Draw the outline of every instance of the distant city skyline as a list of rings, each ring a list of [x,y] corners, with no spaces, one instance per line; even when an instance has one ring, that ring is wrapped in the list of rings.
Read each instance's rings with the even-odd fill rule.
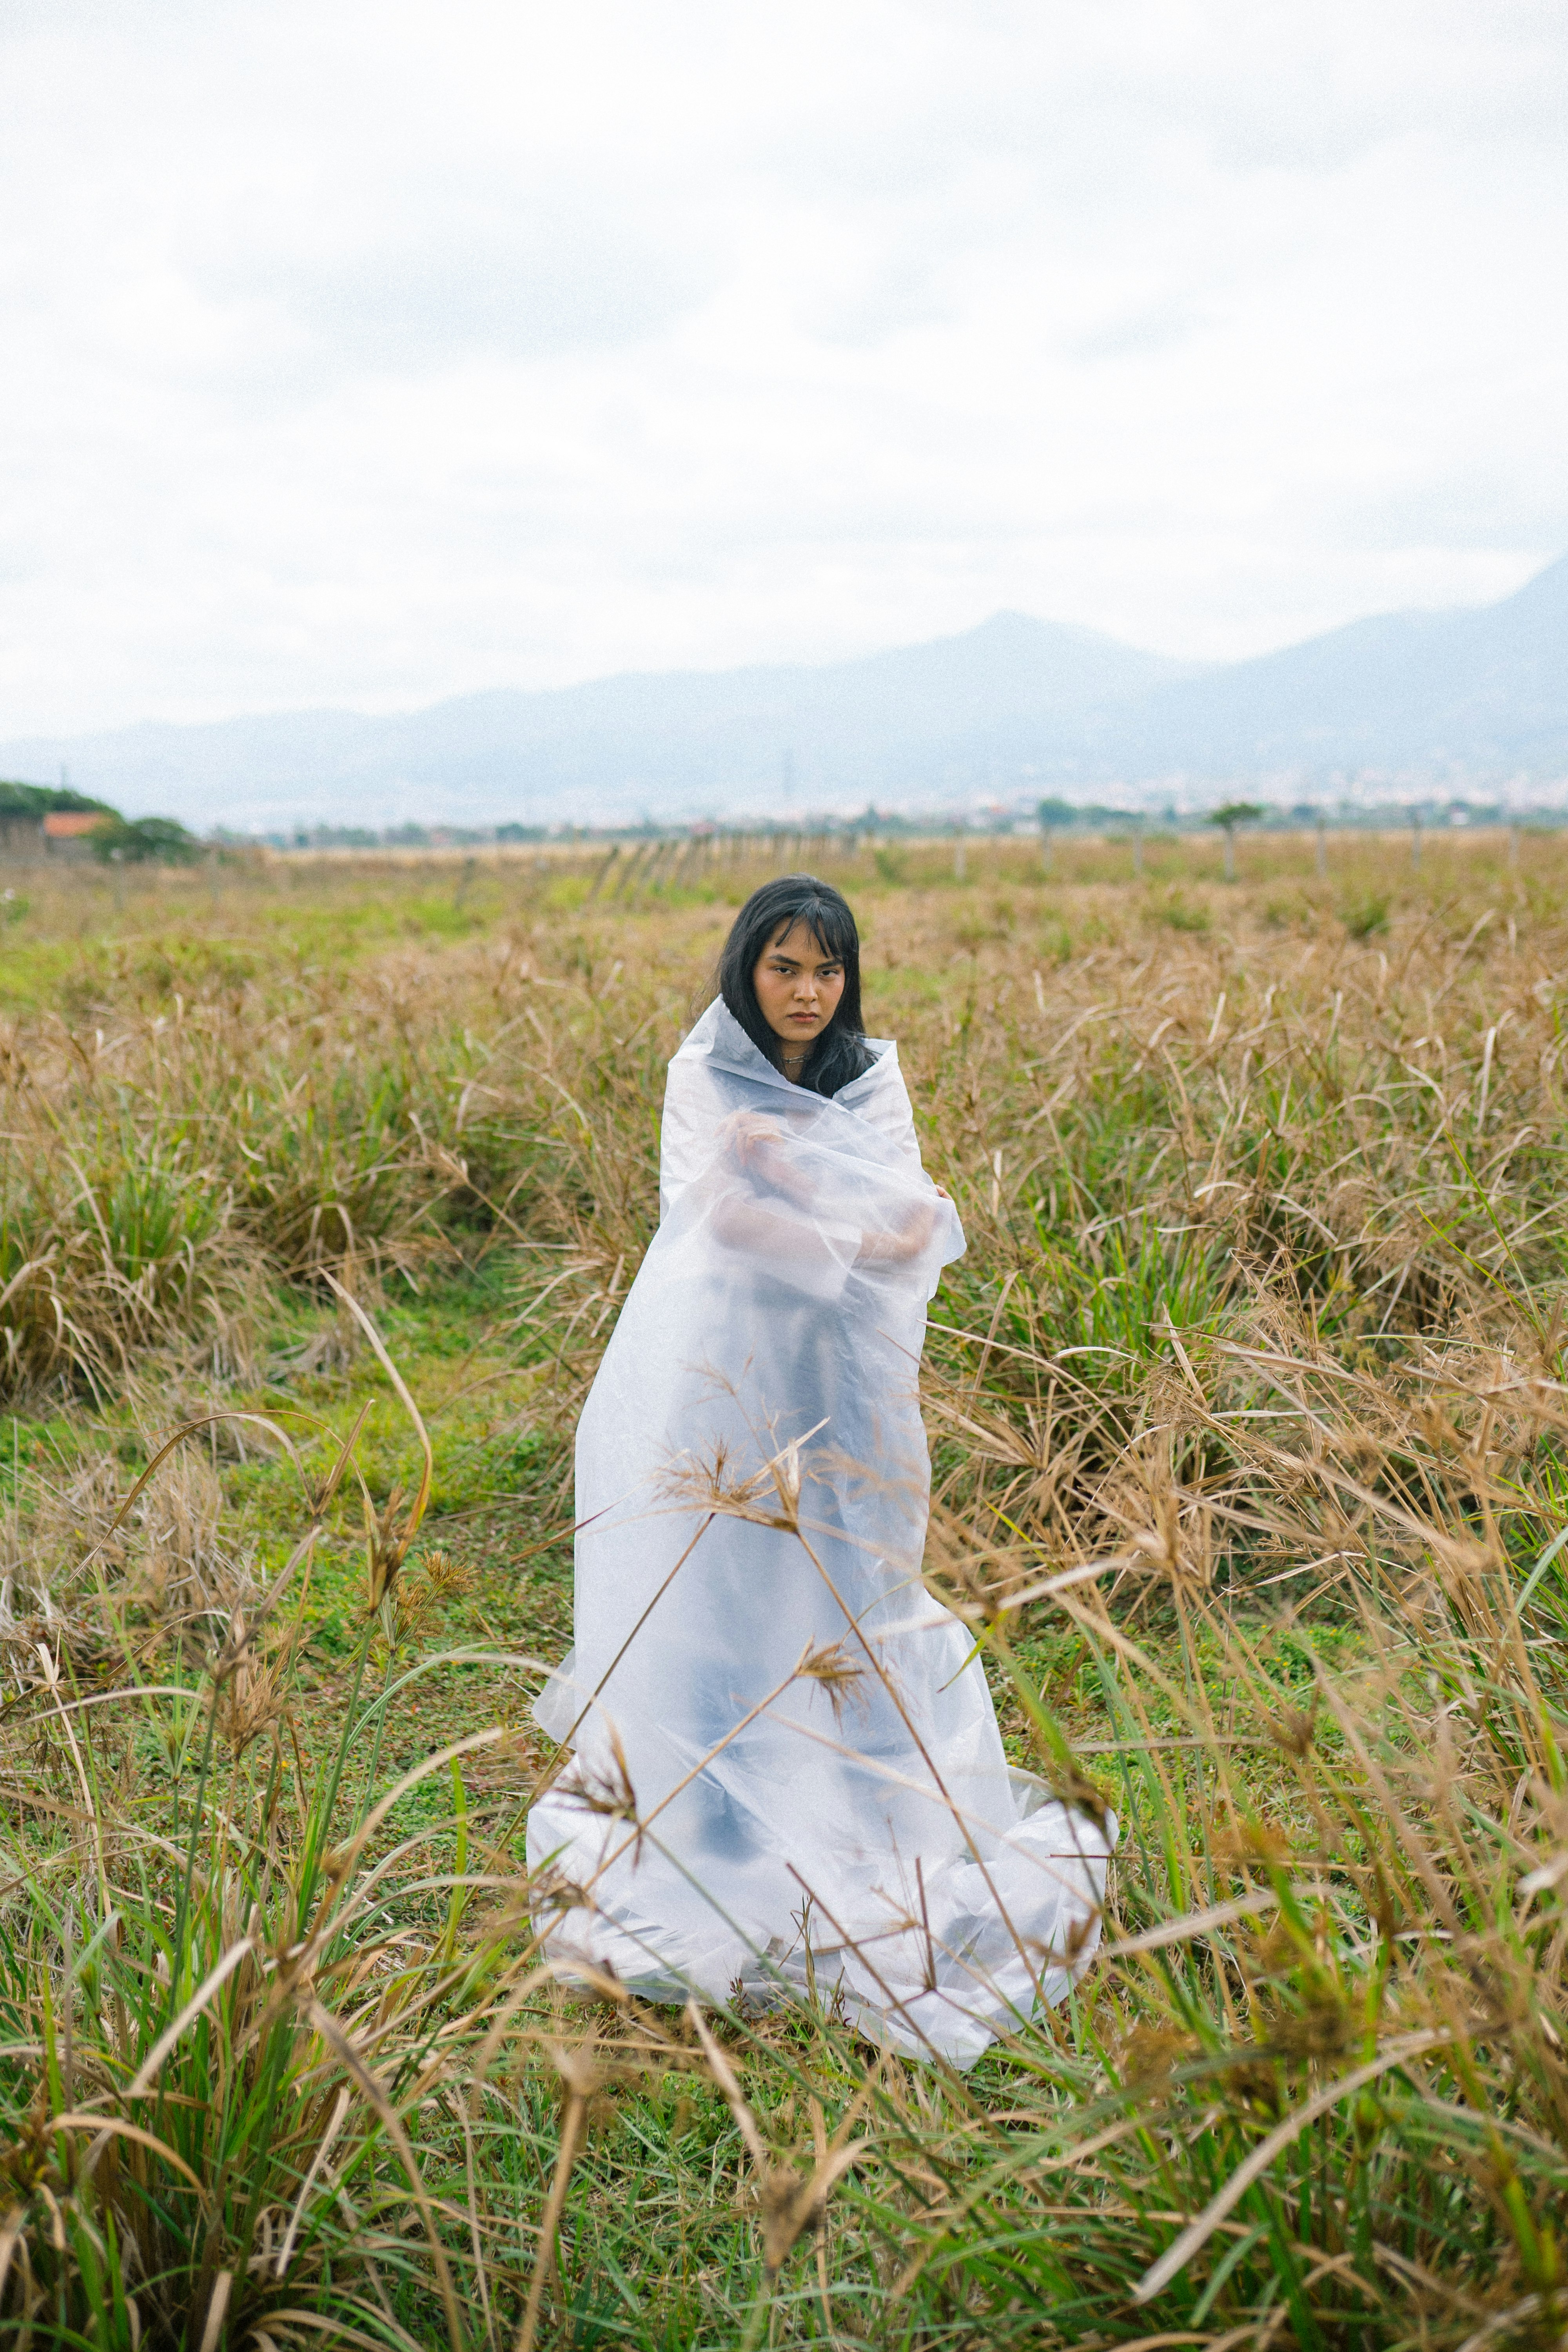
[[[593,0],[566,12],[534,0],[9,0],[0,28],[8,127],[0,160],[0,741],[322,706],[389,713],[497,686],[533,690],[629,671],[831,661],[962,632],[1002,608],[1087,625],[1172,657],[1237,661],[1373,613],[1484,604],[1510,593],[1568,545],[1568,310],[1556,295],[1568,199],[1568,11],[1530,0],[1107,0],[1083,9],[1011,0],[804,0],[786,12]]]

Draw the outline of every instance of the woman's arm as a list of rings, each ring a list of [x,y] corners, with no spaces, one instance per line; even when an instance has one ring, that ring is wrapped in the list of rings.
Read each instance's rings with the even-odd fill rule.
[[[929,1244],[934,1233],[939,1213],[931,1202],[914,1202],[897,1228],[882,1228],[862,1234],[858,1263],[877,1264],[900,1264],[920,1255]]]
[[[819,1188],[777,1127],[761,1114],[744,1113],[733,1119],[730,1134],[737,1160],[745,1171],[808,1218],[820,1207]],[[856,1263],[895,1265],[918,1255],[930,1244],[940,1213],[933,1201],[918,1199],[906,1204],[892,1223],[880,1220],[874,1225],[862,1225],[856,1252]],[[714,1210],[713,1228],[719,1237],[736,1245],[783,1252],[800,1247],[800,1223],[758,1201],[738,1199],[727,1190]],[[856,1222],[852,1205],[835,1203],[834,1224],[853,1231]]]

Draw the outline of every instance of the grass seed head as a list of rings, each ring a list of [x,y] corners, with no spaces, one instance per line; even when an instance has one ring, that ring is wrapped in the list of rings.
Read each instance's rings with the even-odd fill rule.
[[[850,1654],[846,1640],[833,1643],[808,1646],[796,1667],[795,1675],[825,1690],[832,1706],[836,1719],[841,1719],[847,1699],[859,1697],[866,1673],[864,1663]]]

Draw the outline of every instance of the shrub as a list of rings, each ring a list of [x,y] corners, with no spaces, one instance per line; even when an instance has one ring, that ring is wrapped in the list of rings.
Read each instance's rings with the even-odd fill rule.
[[[91,840],[94,856],[103,863],[189,865],[196,862],[203,854],[202,844],[175,820],[157,816],[129,821],[116,816],[108,818],[94,830]]]

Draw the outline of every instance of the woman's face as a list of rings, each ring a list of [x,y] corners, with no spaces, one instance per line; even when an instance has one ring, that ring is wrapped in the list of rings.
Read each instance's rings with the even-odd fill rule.
[[[788,1059],[795,1059],[825,1032],[837,1012],[846,984],[843,961],[829,955],[814,935],[798,922],[770,944],[752,970],[752,981],[759,1006],[770,1029],[784,1043]]]

